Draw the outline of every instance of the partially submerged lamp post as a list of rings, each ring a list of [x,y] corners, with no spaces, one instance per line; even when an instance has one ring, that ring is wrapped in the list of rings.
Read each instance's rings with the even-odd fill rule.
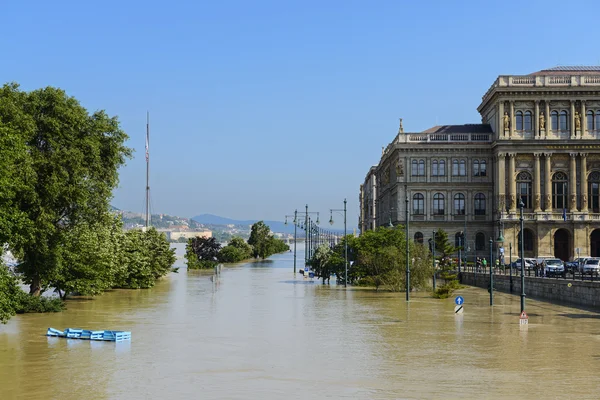
[[[345,254],[345,279],[344,286],[347,287],[348,277],[347,278],[348,270],[348,255],[347,232],[347,201],[348,200],[344,199],[344,209],[330,209],[330,218],[329,222],[332,226],[334,223],[332,216],[333,212],[339,212],[343,211],[344,221],[344,244],[345,250],[344,248]]]

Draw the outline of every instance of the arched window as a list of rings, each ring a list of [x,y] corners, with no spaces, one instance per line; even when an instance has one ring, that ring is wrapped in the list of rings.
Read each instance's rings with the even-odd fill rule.
[[[590,132],[594,130],[594,115],[593,111],[589,110],[588,112],[587,110],[587,130]]]
[[[560,131],[566,131],[569,129],[568,118],[568,113],[565,111],[561,111],[560,116],[560,125],[559,127]]]
[[[445,200],[444,195],[440,193],[436,193],[433,197],[433,215],[444,215],[445,213]]]
[[[418,173],[419,176],[425,176],[425,164],[424,160],[419,160]]]
[[[553,111],[551,114],[551,122],[552,130],[554,131],[558,131],[559,127],[559,124],[558,111]]]
[[[527,131],[532,131],[532,114],[530,111],[526,111],[525,113],[524,120],[524,130]]]
[[[420,232],[416,232],[414,235],[414,242],[416,243],[423,244],[423,234]]]
[[[452,175],[454,176],[458,176],[459,174],[459,164],[458,160],[453,160],[452,163]]]
[[[474,160],[473,163],[473,176],[479,176],[479,160]]]
[[[424,195],[420,193],[418,193],[413,196],[413,215],[424,215]]]
[[[416,160],[412,160],[411,165],[411,175],[414,176],[418,176],[418,161]]]
[[[521,111],[517,111],[516,114],[516,130],[523,130],[523,114]]]
[[[589,197],[588,202],[588,206],[591,212],[596,213],[600,213],[600,172],[594,171],[589,174],[588,181],[588,195]]]
[[[553,175],[552,182],[552,205],[554,209],[565,209],[567,205],[567,175],[562,172],[557,172]]]
[[[477,215],[485,215],[486,213],[486,199],[484,194],[483,193],[479,193],[475,195],[474,200],[474,214]]]
[[[460,160],[459,169],[459,175],[462,176],[466,176],[466,161],[464,160]]]
[[[454,207],[455,215],[465,215],[465,198],[464,194],[460,193],[459,193],[454,196]]]
[[[479,176],[485,177],[486,176],[487,176],[486,160],[480,160],[480,167]]]
[[[437,160],[434,160],[432,161],[431,176],[438,176],[438,162]]]
[[[441,176],[445,176],[445,160],[440,160],[439,163],[438,175]]]
[[[476,234],[475,241],[475,247],[477,251],[485,250],[485,235],[482,233],[480,232]]]
[[[461,232],[457,232],[455,235],[455,247],[460,247],[464,246],[463,239],[463,233]]]
[[[596,131],[600,131],[600,111],[596,111],[595,116],[595,124],[594,126]]]
[[[531,175],[527,172],[520,172],[517,176],[517,193],[520,197],[524,204],[524,208],[528,209],[532,208],[532,182]],[[517,199],[517,204],[519,204],[519,199]]]

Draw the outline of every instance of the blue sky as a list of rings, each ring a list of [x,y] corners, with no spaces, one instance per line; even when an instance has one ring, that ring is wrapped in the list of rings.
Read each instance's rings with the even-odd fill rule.
[[[279,220],[308,203],[311,210],[327,214],[329,208],[341,208],[344,197],[348,199],[349,224],[357,225],[359,186],[370,166],[378,162],[382,148],[395,137],[399,117],[403,117],[405,131],[420,131],[437,124],[480,123],[476,109],[482,96],[499,74],[525,74],[556,65],[599,65],[597,1],[582,1],[569,5],[556,1],[501,2],[397,1],[174,1],[166,2],[109,0],[101,2],[61,1],[0,2],[0,39],[3,51],[0,74],[4,82],[16,81],[29,90],[49,85],[61,87],[90,110],[103,109],[118,117],[130,138],[128,144],[136,154],[122,169],[113,204],[122,209],[143,212],[145,179],[144,144],[146,110],[151,116],[152,211],[184,216],[211,213],[233,218]]]

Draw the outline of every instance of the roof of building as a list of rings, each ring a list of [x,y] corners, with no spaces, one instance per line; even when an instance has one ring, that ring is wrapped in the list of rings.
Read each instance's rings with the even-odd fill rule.
[[[565,75],[565,73],[575,73],[578,75],[587,75],[596,74],[600,73],[600,66],[559,66],[551,68],[545,69],[530,74],[528,74],[532,76],[541,75]]]
[[[424,131],[421,133],[493,133],[490,124],[464,124],[462,125],[441,125],[435,126]]]

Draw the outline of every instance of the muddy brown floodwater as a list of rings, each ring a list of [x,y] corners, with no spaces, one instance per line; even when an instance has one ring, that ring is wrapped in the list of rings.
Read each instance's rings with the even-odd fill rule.
[[[87,301],[70,301],[65,313],[19,315],[0,328],[0,399],[320,399],[324,398],[373,399],[451,398],[455,399],[544,398],[596,399],[600,397],[600,314],[531,300],[526,301],[531,323],[525,331],[519,328],[520,297],[497,293],[494,307],[490,309],[488,291],[472,287],[459,292],[465,299],[463,316],[454,315],[454,299],[434,300],[425,293],[416,293],[407,305],[403,295],[311,283],[292,273],[292,252],[268,260],[224,269],[219,280],[195,271],[172,274],[150,290],[131,291],[117,290]],[[130,330],[133,334],[131,343],[107,343],[44,337],[47,327]]]

